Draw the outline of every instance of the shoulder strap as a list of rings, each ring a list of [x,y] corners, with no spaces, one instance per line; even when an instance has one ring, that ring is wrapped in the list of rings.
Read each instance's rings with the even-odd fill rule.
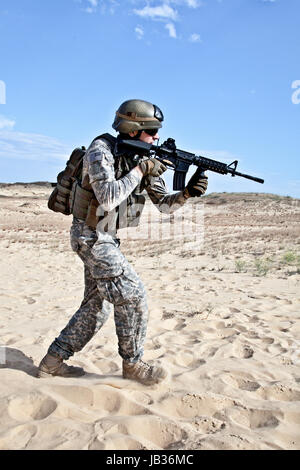
[[[114,147],[116,143],[117,139],[117,138],[108,133],[103,133],[105,134],[102,134],[93,139],[92,143],[93,142],[99,139],[103,139],[106,140]]]

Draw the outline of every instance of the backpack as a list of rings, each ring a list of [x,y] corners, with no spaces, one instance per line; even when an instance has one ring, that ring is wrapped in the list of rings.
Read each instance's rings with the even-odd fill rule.
[[[75,148],[71,154],[64,170],[57,175],[57,182],[48,200],[48,208],[53,211],[68,215],[72,214],[81,219],[85,220],[92,206],[94,209],[98,204],[93,192],[82,188],[81,185],[81,179],[83,162],[83,158],[86,152],[86,148],[84,146],[80,148]],[[103,134],[92,140],[104,139],[114,146],[117,139],[109,134]]]

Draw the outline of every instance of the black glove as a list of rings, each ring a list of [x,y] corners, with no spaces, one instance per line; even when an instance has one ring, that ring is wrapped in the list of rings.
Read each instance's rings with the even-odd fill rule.
[[[196,171],[189,181],[184,191],[186,196],[195,197],[199,197],[203,195],[206,191],[208,184],[208,179],[203,170],[199,167],[198,167]]]

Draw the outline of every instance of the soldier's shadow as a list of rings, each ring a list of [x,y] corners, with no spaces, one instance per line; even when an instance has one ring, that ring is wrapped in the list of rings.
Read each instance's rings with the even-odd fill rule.
[[[31,376],[36,377],[38,368],[34,364],[32,358],[27,356],[21,351],[17,349],[13,348],[5,347],[2,352],[1,355],[0,369],[5,368],[14,369],[23,371]]]

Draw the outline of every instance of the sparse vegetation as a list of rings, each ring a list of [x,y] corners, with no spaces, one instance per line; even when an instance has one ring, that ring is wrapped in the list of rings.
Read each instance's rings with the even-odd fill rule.
[[[297,257],[296,253],[292,252],[293,251],[288,251],[283,255],[282,260],[285,263],[283,264],[293,265],[300,261],[300,256]]]
[[[235,272],[240,273],[244,272],[251,273],[257,276],[266,276],[270,272],[274,272],[282,270],[282,274],[292,275],[293,274],[300,274],[300,255],[296,252],[292,251],[288,251],[281,255],[274,253],[267,255],[267,253],[261,253],[260,256],[256,253],[252,253],[253,259],[247,260],[247,261],[240,258],[234,260],[235,264]],[[293,267],[296,269],[289,270],[288,267]]]
[[[270,262],[269,262],[265,259],[256,259],[255,262],[255,271],[257,276],[266,276],[271,267]]]
[[[205,310],[206,310],[207,314],[207,315],[211,314],[214,309],[214,306],[210,303],[208,303]]]
[[[289,251],[285,252],[281,259],[281,262],[286,265],[289,266],[293,266],[295,267],[295,271],[294,272],[290,272],[287,274],[300,274],[300,254],[297,253],[293,251]]]
[[[239,259],[235,261],[235,266],[236,272],[240,273],[242,272],[246,272],[247,263],[243,260]]]

